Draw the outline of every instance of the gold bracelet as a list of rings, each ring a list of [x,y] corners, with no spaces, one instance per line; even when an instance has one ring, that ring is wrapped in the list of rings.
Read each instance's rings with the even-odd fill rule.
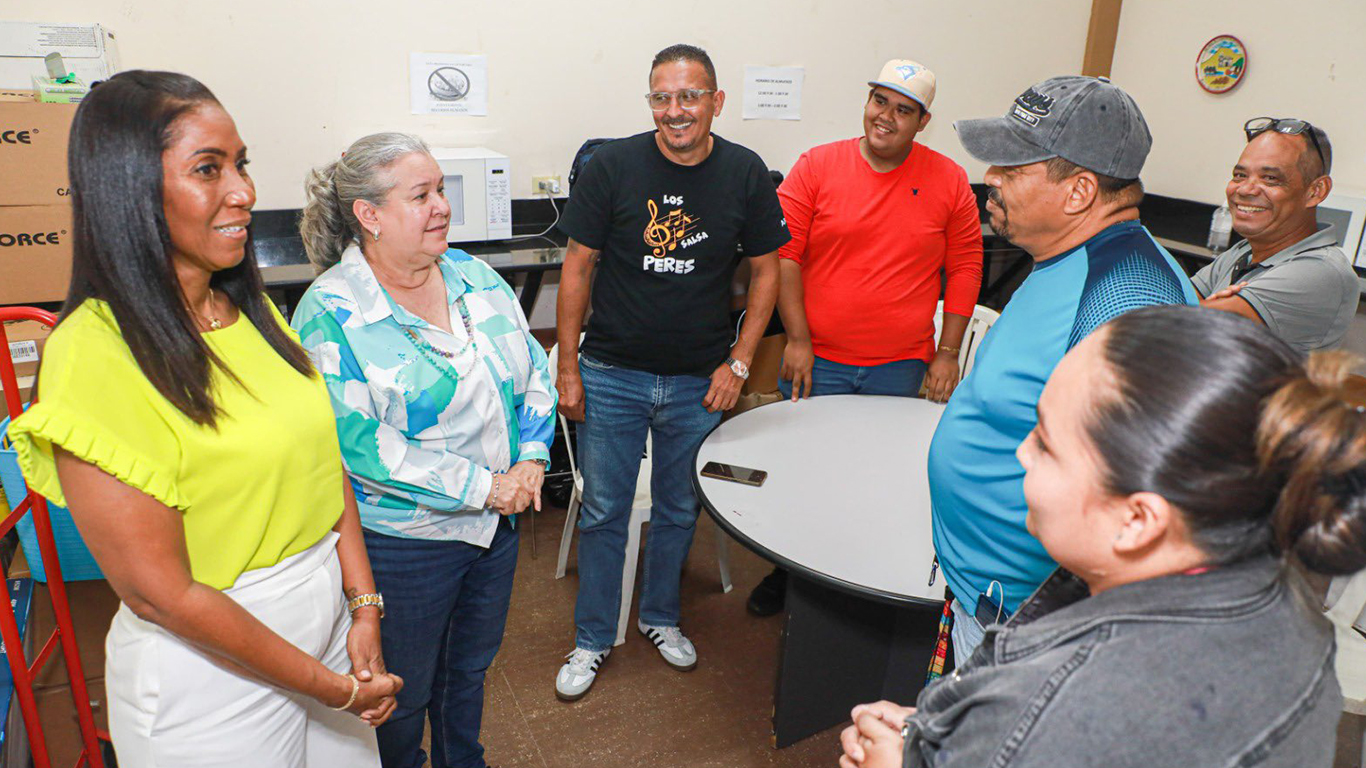
[[[336,707],[331,708],[340,712],[346,710],[353,705],[358,695],[360,684],[357,678],[352,674],[349,673],[345,676],[352,681],[353,685],[350,696],[344,705]]]
[[[375,606],[379,609],[380,619],[384,617],[385,611],[384,602],[381,594],[377,593],[369,593],[356,596],[347,601],[346,606],[348,613],[354,617],[355,612],[362,607],[371,606]]]
[[[950,347],[941,344],[938,348],[939,351],[943,351],[948,352],[952,354],[957,354],[961,351],[961,347]]]

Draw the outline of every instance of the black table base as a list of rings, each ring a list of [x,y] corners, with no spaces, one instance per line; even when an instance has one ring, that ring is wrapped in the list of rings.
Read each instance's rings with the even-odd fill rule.
[[[776,748],[782,748],[849,719],[850,710],[856,704],[884,699],[911,706],[923,686],[937,637],[941,607],[892,604],[855,596],[792,573],[788,581],[786,602],[787,614],[779,665],[773,722]]]

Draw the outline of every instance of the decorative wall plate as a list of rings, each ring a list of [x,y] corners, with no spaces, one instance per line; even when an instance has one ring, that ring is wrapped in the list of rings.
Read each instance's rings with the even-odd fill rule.
[[[1231,35],[1221,35],[1212,39],[1203,46],[1196,62],[1195,72],[1198,83],[1208,92],[1219,94],[1232,90],[1242,79],[1246,72],[1247,64],[1247,54],[1245,46],[1239,39]]]

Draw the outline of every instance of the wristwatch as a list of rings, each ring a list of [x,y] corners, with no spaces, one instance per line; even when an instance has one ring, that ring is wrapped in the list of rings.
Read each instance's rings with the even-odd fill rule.
[[[347,605],[348,613],[354,615],[355,611],[362,607],[373,605],[379,607],[380,618],[384,618],[384,601],[382,595],[375,593],[362,594],[348,600]]]
[[[743,380],[748,380],[750,373],[749,367],[743,362],[732,357],[726,358],[726,364],[735,375]]]

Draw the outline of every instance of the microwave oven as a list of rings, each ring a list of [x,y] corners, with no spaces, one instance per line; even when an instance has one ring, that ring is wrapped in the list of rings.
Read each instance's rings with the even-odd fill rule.
[[[507,156],[481,147],[471,148],[432,148],[432,154],[444,176],[446,197],[451,207],[451,217],[447,237],[447,243],[458,243],[506,239],[512,236],[510,161]]]

